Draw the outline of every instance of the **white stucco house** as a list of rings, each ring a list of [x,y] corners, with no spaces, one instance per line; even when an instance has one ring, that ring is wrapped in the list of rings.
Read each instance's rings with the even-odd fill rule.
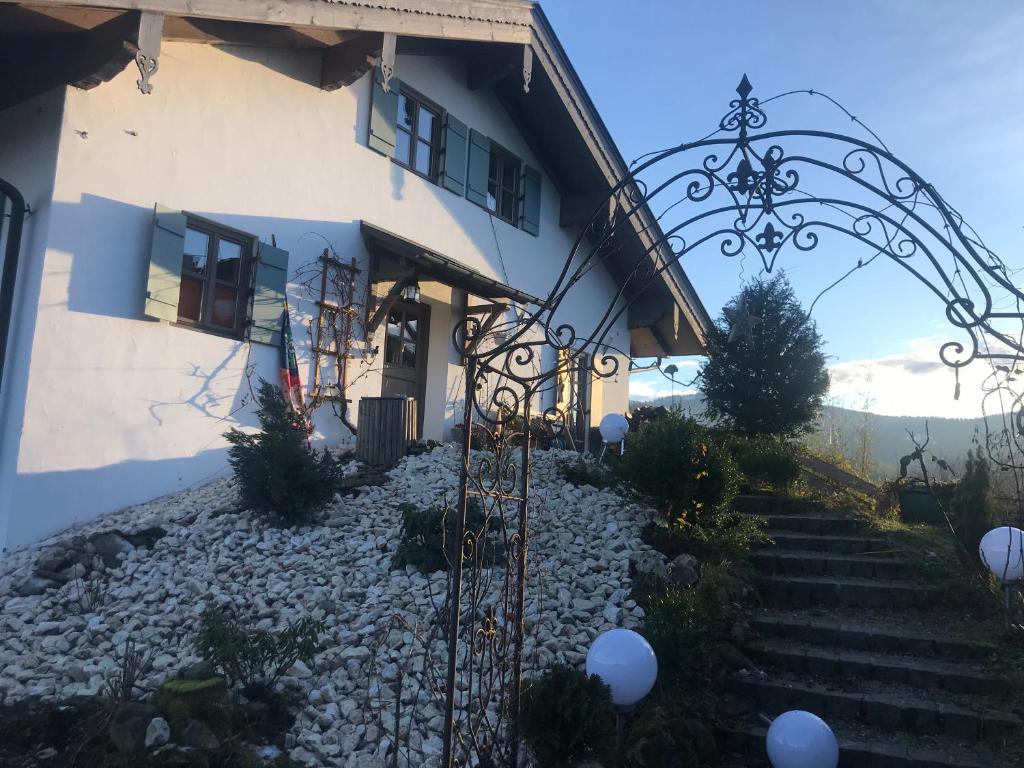
[[[337,402],[348,401],[345,418],[355,426],[359,398],[392,393],[416,398],[422,439],[446,440],[455,425],[464,369],[450,342],[453,325],[468,312],[512,311],[543,300],[594,205],[627,168],[538,5],[522,0],[29,0],[0,2],[0,178],[20,193],[29,208],[16,258],[4,268],[11,299],[0,310],[6,344],[0,394],[0,547],[16,548],[108,511],[186,487],[227,470],[225,429],[254,423],[250,383],[261,377],[278,382],[280,318],[287,297],[304,388],[328,404],[316,413],[316,441],[332,445],[353,440]],[[623,317],[611,344],[635,357],[699,354],[708,317],[681,269],[673,266]],[[611,264],[589,275],[563,308],[582,327],[609,304],[618,284]],[[617,377],[588,387],[578,406],[583,423],[628,407],[627,365]],[[641,254],[656,222],[622,245],[623,260]],[[340,350],[332,341],[345,321],[356,342]],[[346,284],[352,295],[333,295]]]

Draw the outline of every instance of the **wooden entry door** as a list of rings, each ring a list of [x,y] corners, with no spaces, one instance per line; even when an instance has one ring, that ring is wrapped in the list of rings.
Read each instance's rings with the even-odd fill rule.
[[[429,335],[429,307],[423,304],[400,301],[395,303],[387,315],[384,354],[382,396],[415,398],[417,402],[417,438],[422,437],[424,398],[426,384],[427,342]]]

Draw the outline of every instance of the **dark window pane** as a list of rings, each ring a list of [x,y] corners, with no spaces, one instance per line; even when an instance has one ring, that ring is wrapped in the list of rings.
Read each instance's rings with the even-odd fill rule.
[[[386,328],[385,361],[388,364],[395,365],[399,364],[401,339],[401,312],[390,312],[388,318]]]
[[[405,96],[405,94],[400,93],[398,103],[398,123],[399,127],[403,127],[411,133],[416,106],[415,102]]]
[[[406,339],[411,340],[415,342],[417,339],[417,331],[418,321],[416,317],[406,317],[406,321],[404,327],[404,335]]]
[[[395,158],[401,163],[408,166],[411,165],[410,157],[410,153],[412,145],[411,143],[410,134],[398,129],[396,133],[396,145]]]
[[[178,311],[178,318],[198,322],[200,318],[204,280],[184,275],[181,277]]]
[[[412,341],[404,341],[402,347],[402,358],[401,363],[402,367],[412,368],[416,368],[416,343]]]
[[[506,189],[503,189],[501,195],[501,205],[499,211],[499,215],[507,220],[511,220],[514,210],[514,197],[512,192]]]
[[[507,156],[504,160],[503,177],[502,181],[505,186],[512,187],[519,174],[519,164],[518,160]]]
[[[419,115],[417,128],[417,132],[420,138],[429,142],[433,141],[435,121],[436,115],[429,110],[421,106],[419,110]]]
[[[420,140],[417,144],[415,162],[414,166],[417,171],[425,175],[429,175],[431,171],[431,146]]]
[[[242,244],[221,239],[218,243],[217,264],[217,279],[237,284],[239,275],[242,255]]]
[[[190,228],[186,228],[183,262],[183,269],[201,274],[205,272],[209,249],[210,235]]]
[[[489,160],[489,172],[488,170],[489,181],[497,183],[498,178],[500,171],[500,156],[492,149]]]
[[[237,289],[221,285],[215,285],[211,316],[211,324],[230,329],[235,327],[235,314],[237,299]]]

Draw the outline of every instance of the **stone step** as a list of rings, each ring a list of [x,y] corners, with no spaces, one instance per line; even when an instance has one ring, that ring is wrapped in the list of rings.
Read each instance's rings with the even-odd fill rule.
[[[897,554],[900,550],[894,544],[881,537],[856,535],[834,535],[812,534],[787,530],[769,529],[764,532],[773,542],[761,548],[774,548],[835,553],[840,554],[868,554],[874,556],[887,556]]]
[[[842,618],[801,613],[769,611],[751,618],[751,626],[765,637],[785,638],[818,645],[879,653],[904,654],[922,657],[966,660],[987,658],[996,650],[994,646],[962,640],[952,635],[948,636],[913,628],[906,620],[880,621],[877,617],[846,613]]]
[[[850,607],[925,608],[934,604],[941,597],[939,589],[904,580],[886,580],[845,577],[775,576],[762,576],[759,581],[761,594],[766,605],[777,607],[785,606],[803,608],[811,606]]]
[[[906,656],[881,655],[862,651],[833,649],[792,641],[773,639],[763,639],[749,644],[745,650],[754,659],[783,669],[792,674],[821,678],[846,679],[858,678],[898,684],[924,690],[942,690],[960,694],[983,694],[998,692],[1003,685],[999,679],[969,665],[948,661]]]
[[[756,677],[750,674],[735,677],[733,682],[737,693],[751,698],[766,715],[774,717],[788,710],[799,709],[813,712],[827,721],[842,720],[864,723],[882,731],[921,734],[937,734],[953,739],[968,741],[986,741],[998,745],[1019,734],[1024,722],[1014,714],[982,709],[970,709],[951,703],[937,701],[900,690],[866,693],[841,690],[822,684]]]
[[[739,494],[732,503],[732,509],[737,512],[766,516],[771,515],[791,515],[828,514],[832,510],[822,501],[811,499],[796,499],[789,497],[752,494]]]
[[[817,576],[834,576],[881,579],[911,579],[915,574],[913,568],[904,560],[881,556],[813,552],[775,548],[755,552],[752,556],[753,561],[761,572],[771,575]]]
[[[930,743],[920,745],[908,743],[904,740],[894,741],[887,734],[856,724],[850,724],[831,719],[828,723],[836,734],[840,749],[839,768],[993,768],[994,764],[990,754],[981,750],[971,750],[942,739],[930,739]],[[716,732],[722,750],[745,756],[747,768],[770,768],[765,743],[767,728],[763,724],[741,721],[721,725]]]
[[[810,534],[839,536],[857,534],[864,530],[865,525],[862,521],[849,517],[812,515],[802,514],[787,514],[779,515],[752,515],[766,519],[768,529],[782,531],[789,531]]]

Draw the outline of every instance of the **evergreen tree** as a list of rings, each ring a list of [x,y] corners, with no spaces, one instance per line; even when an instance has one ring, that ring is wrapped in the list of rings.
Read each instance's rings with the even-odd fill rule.
[[[708,359],[701,370],[699,387],[704,396],[709,417],[745,435],[770,435],[789,437],[808,432],[821,410],[829,384],[821,336],[796,299],[792,287],[782,274],[773,278],[754,281],[724,307],[722,314],[708,334]]]

